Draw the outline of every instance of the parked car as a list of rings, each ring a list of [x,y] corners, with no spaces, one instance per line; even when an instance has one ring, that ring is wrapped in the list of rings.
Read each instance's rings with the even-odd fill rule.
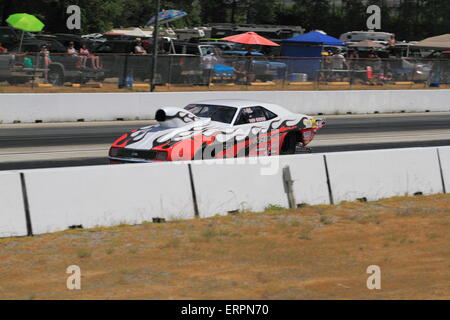
[[[247,55],[247,51],[222,51],[222,56],[229,65],[233,64],[233,62],[241,65],[246,64],[246,59],[251,59],[251,70],[247,70],[255,74],[256,80],[266,81],[270,81],[274,79],[283,77],[286,69],[286,64],[281,62],[269,61],[262,53],[256,52],[251,52],[251,56]]]
[[[207,53],[212,52],[216,54],[216,55],[220,54],[220,50],[218,49],[213,45],[206,44],[200,43],[182,42],[178,41],[174,41],[173,43],[176,55],[177,54],[188,54],[200,56],[206,55]]]
[[[221,50],[222,51],[234,51],[244,49],[245,45],[242,44],[225,41],[221,40],[223,41],[201,41],[200,44],[203,45],[207,45],[212,46]]]
[[[433,66],[432,62],[428,60],[409,58],[400,58],[402,59],[388,60],[386,63],[386,72],[392,73],[392,79],[396,81],[405,81],[424,82],[428,80]]]

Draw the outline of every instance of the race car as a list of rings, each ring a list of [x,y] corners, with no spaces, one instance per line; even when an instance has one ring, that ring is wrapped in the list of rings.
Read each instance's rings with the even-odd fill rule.
[[[318,130],[325,126],[325,120],[314,118],[307,115],[293,113],[278,105],[255,101],[239,100],[210,100],[187,105],[184,109],[175,107],[167,107],[157,110],[155,116],[157,124],[137,129],[123,135],[112,144],[109,153],[110,163],[175,161],[182,160],[215,159],[241,157],[295,154],[297,146],[311,152],[307,146],[313,139]]]

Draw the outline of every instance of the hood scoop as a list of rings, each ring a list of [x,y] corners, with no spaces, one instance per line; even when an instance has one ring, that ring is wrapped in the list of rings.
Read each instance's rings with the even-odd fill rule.
[[[161,128],[175,128],[182,127],[197,121],[201,119],[199,118],[187,110],[175,107],[167,107],[165,108],[161,108],[156,111],[155,119],[158,121]]]

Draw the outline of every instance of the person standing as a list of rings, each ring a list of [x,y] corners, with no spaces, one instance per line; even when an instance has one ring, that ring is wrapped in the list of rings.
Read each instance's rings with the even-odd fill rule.
[[[217,58],[215,57],[213,52],[209,51],[208,51],[206,55],[202,56],[203,77],[204,82],[208,84],[209,85],[211,81],[212,71],[214,67],[214,65],[217,61]]]
[[[47,83],[48,79],[48,67],[51,63],[50,51],[48,49],[46,45],[43,45],[41,48],[40,54],[43,55],[44,67],[45,71],[44,72],[44,78]]]
[[[344,65],[346,69],[349,69],[349,66],[345,58],[340,49],[338,49],[336,53],[334,53],[331,57],[332,65],[332,69],[335,70],[344,70]]]
[[[134,49],[134,54],[147,54],[147,51],[144,49],[141,38],[137,38],[136,41],[136,43]]]

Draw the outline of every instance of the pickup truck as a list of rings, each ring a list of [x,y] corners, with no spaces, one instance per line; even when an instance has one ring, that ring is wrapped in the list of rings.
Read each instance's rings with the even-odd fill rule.
[[[41,40],[37,39],[24,42],[20,51],[27,52],[27,56],[31,57],[33,64],[33,68],[44,68],[43,56],[39,54],[43,45],[46,45],[49,49],[51,58],[51,62],[47,67],[48,71],[47,76],[47,81],[53,85],[62,86],[65,82],[80,83],[85,83],[90,80],[99,81],[103,81],[105,77],[103,70],[95,70],[89,67],[89,62],[86,67],[81,66],[81,61],[79,57],[66,53],[65,47],[59,42],[55,40]],[[16,55],[20,55],[18,46],[10,50],[10,52]]]
[[[174,84],[180,84],[184,83],[193,84],[199,84],[204,82],[202,64],[202,56],[210,50],[213,51],[215,47],[190,44],[184,44],[176,43],[172,51],[170,43],[163,42],[166,53],[175,51],[177,53],[161,54],[158,55],[156,74],[156,84],[163,84],[169,83]],[[135,81],[145,81],[150,79],[152,68],[152,62],[151,47],[146,47],[149,53],[143,55],[137,54],[133,54],[135,41],[125,40],[110,40],[101,44],[94,49],[94,53],[100,56],[100,60],[107,77],[118,77],[121,84],[128,76],[132,76]],[[227,81],[233,77],[233,68],[219,63],[213,68],[212,79],[218,81]]]
[[[49,69],[40,68],[33,62],[36,61],[36,57],[34,56],[22,54],[0,54],[0,81],[6,81],[12,85],[22,84],[27,82],[34,78],[43,77],[45,73]]]

